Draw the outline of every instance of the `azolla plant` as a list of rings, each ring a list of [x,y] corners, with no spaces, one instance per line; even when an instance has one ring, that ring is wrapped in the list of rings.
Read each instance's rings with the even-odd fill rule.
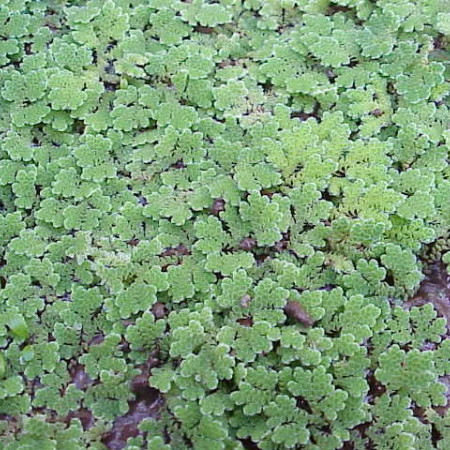
[[[450,3],[442,0],[2,0],[0,8],[0,444],[5,450],[28,449],[189,449],[377,449],[381,450],[450,449],[450,344],[447,321],[450,309],[448,280],[450,211],[450,109]]]

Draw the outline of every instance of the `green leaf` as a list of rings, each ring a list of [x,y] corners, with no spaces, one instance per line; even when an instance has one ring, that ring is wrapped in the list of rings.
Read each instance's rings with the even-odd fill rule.
[[[7,324],[13,336],[21,340],[26,340],[29,336],[29,330],[26,321],[22,315],[14,315],[8,320]]]
[[[3,353],[0,353],[0,378],[3,378],[6,372],[6,362]]]

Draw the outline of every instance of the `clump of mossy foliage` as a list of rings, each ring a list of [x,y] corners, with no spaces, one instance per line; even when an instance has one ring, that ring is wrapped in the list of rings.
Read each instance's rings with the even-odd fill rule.
[[[405,450],[450,448],[450,348],[445,315],[429,301],[411,303],[427,273],[431,253],[442,265],[450,262],[446,237],[450,228],[450,110],[450,5],[448,0],[4,0],[0,2],[0,447],[4,449],[189,449],[382,449]]]

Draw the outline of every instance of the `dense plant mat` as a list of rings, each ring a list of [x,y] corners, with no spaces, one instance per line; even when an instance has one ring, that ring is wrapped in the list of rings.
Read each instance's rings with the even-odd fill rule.
[[[449,124],[450,2],[444,0],[5,0],[0,3],[0,447],[4,449],[200,449],[383,449],[450,449],[450,289],[448,281],[450,208]]]

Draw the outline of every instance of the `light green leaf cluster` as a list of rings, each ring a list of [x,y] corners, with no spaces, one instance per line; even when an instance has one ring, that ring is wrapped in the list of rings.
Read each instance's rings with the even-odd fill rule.
[[[6,0],[0,5],[0,445],[1,449],[41,448],[218,449],[351,448],[411,449],[448,448],[449,309],[445,265],[449,263],[450,173],[448,162],[450,110],[450,8],[446,0],[217,0],[78,0],[73,2]]]

